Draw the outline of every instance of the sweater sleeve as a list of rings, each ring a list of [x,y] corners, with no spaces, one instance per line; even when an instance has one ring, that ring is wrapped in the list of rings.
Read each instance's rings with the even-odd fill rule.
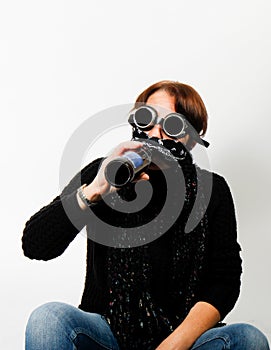
[[[213,182],[213,188],[210,205],[211,210],[207,210],[209,222],[210,234],[209,248],[207,268],[205,274],[204,283],[201,290],[201,300],[209,303],[216,307],[219,311],[221,316],[221,320],[232,310],[238,298],[240,291],[240,278],[242,271],[242,263],[240,255],[241,248],[237,240],[237,229],[234,205],[230,190],[224,178],[214,173]]]
[[[52,259],[62,254],[70,243],[87,223],[87,211],[85,212],[81,209],[77,201],[76,195],[77,189],[80,185],[85,183],[89,184],[96,176],[101,159],[97,159],[88,165],[78,173],[74,177],[58,196],[49,204],[45,206],[32,216],[26,223],[23,232],[22,243],[22,247],[25,255],[31,259],[44,260]],[[64,208],[68,208],[69,216],[72,212],[72,221]]]

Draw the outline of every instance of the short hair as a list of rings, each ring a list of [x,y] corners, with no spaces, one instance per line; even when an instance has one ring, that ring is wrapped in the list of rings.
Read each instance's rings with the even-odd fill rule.
[[[202,136],[206,133],[208,116],[207,111],[202,99],[195,89],[188,85],[176,81],[164,80],[152,85],[143,91],[136,99],[135,106],[142,103],[146,103],[149,97],[154,93],[159,90],[163,90],[175,98],[175,108],[176,112],[183,114],[191,125],[193,126],[198,133]]]

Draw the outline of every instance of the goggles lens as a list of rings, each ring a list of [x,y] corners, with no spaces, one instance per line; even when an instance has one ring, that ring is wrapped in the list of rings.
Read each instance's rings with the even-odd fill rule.
[[[153,119],[153,113],[150,109],[145,107],[142,107],[137,110],[136,111],[134,115],[134,120],[137,126],[140,128],[144,129],[152,125]]]
[[[173,114],[165,118],[163,122],[163,128],[166,133],[170,136],[175,137],[179,136],[183,133],[184,129],[184,123],[183,119],[180,116]]]

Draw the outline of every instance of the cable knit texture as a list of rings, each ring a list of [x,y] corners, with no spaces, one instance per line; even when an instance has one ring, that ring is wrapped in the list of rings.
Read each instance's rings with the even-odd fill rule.
[[[207,210],[209,233],[207,239],[203,266],[193,302],[205,301],[216,307],[219,311],[222,320],[234,306],[240,291],[240,282],[241,268],[240,247],[237,241],[235,212],[232,197],[228,186],[224,178],[216,174],[212,174],[213,178],[213,184],[211,197]],[[27,221],[22,238],[23,248],[25,255],[32,259],[49,260],[61,255],[83,227],[87,224],[87,230],[90,230],[91,224],[86,213],[80,209],[76,197],[78,181],[89,184],[96,176],[101,159],[97,160],[88,165],[72,179],[59,196],[54,199],[50,204],[44,207]],[[86,311],[105,314],[110,299],[108,287],[108,248],[89,239],[88,238],[87,261],[85,286],[81,302],[80,308]],[[172,253],[168,248],[168,233],[150,244],[153,248],[149,249],[150,259],[152,263],[152,277],[151,286],[157,302],[170,314],[176,312],[176,308],[183,308],[182,302],[178,305],[171,298],[164,299],[164,295],[174,295],[174,290],[168,290],[168,288],[174,289],[174,283],[169,283],[171,274],[168,263]],[[101,202],[94,208],[96,215],[104,216],[105,211],[105,204]],[[63,207],[62,201],[65,201],[65,206],[69,206],[73,214],[73,222],[77,224],[74,226]],[[184,314],[184,310],[179,310],[180,315]],[[182,281],[183,286],[189,281]]]

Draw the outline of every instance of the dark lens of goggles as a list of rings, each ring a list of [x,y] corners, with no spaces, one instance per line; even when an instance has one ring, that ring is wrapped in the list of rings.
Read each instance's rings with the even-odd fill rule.
[[[152,127],[154,124],[154,122],[156,115],[155,111],[148,107],[141,107],[135,111],[133,118],[134,118],[134,122],[138,127],[142,129],[146,129]]]
[[[170,114],[163,120],[163,124],[162,126],[164,131],[168,136],[173,137],[179,137],[184,136],[185,132],[184,130],[185,128],[185,124],[184,120],[181,116],[174,114]]]

